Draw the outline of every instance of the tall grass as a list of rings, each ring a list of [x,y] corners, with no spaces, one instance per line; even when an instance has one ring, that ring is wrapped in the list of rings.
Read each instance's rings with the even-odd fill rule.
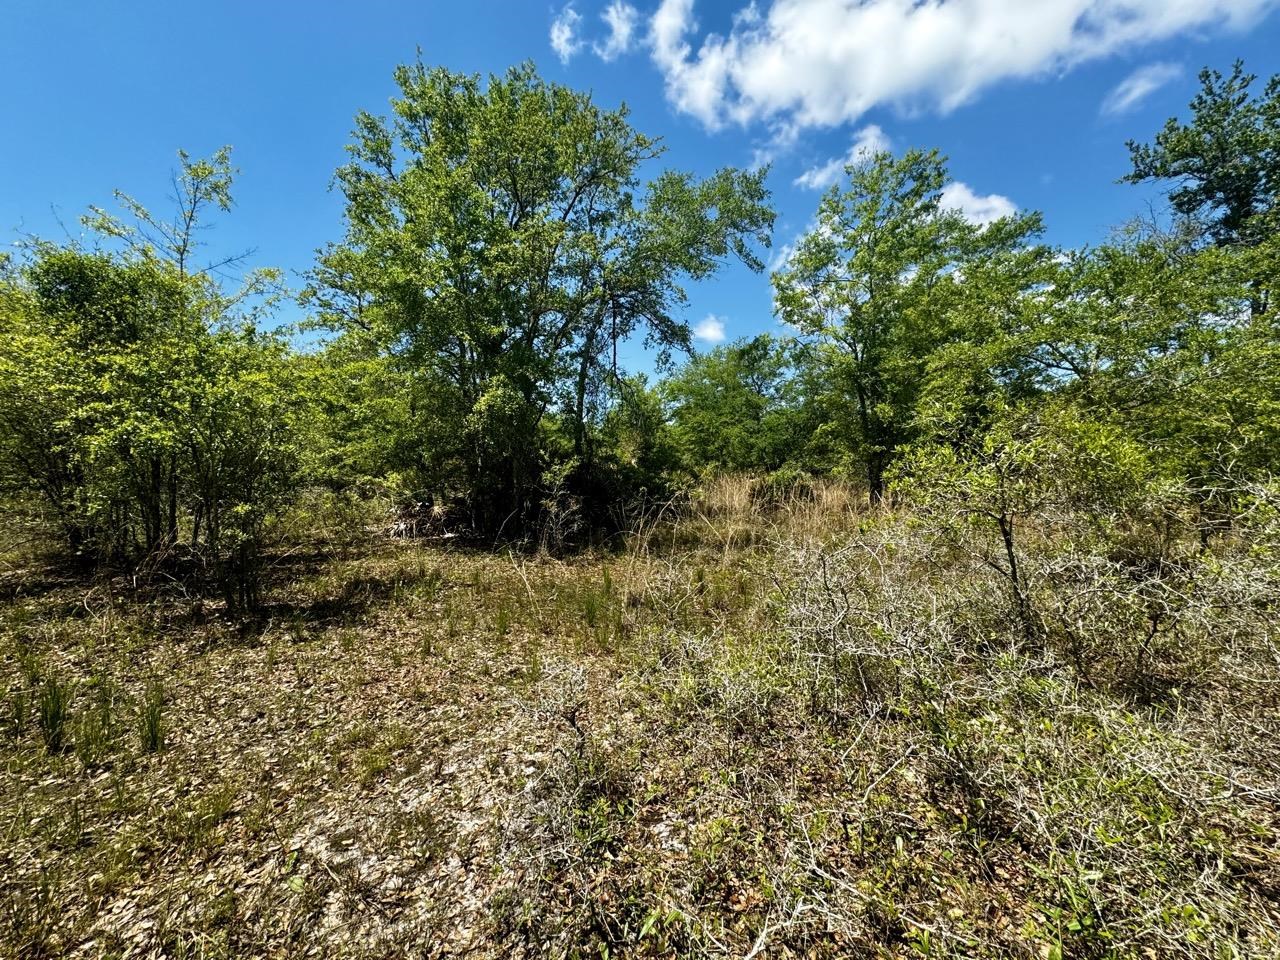
[[[148,685],[138,713],[138,726],[141,752],[145,754],[155,754],[161,752],[165,746],[164,701],[164,688],[157,681]]]
[[[512,858],[555,883],[510,895],[493,908],[512,945],[553,942],[564,953],[604,943],[612,956],[864,956],[1239,957],[1280,955],[1280,916],[1274,908],[1280,729],[1280,634],[1272,616],[1280,601],[1280,491],[1253,490],[1228,535],[1201,551],[1191,509],[1181,500],[1154,502],[1103,529],[1083,511],[1023,518],[1016,548],[1026,596],[1011,593],[985,527],[943,525],[923,510],[867,510],[849,487],[770,504],[749,500],[747,480],[719,479],[661,532],[634,541],[646,560],[624,559],[628,593],[639,593],[653,617],[617,686],[619,701],[592,695],[584,667],[549,664],[530,697],[555,755],[506,822]],[[607,592],[590,583],[576,593],[584,627],[606,620]],[[1163,535],[1146,530],[1147,515],[1159,515]],[[618,907],[598,915],[599,897]]]
[[[65,746],[68,722],[73,695],[70,685],[62,683],[56,677],[47,677],[40,686],[37,699],[37,709],[38,725],[48,753],[60,753]]]

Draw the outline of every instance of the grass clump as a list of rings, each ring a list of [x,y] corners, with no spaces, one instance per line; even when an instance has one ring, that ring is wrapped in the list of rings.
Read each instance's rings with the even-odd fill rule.
[[[44,679],[39,687],[37,697],[37,718],[39,730],[47,751],[52,754],[60,753],[65,748],[73,694],[71,686],[52,676]]]
[[[166,732],[164,715],[165,695],[163,686],[157,682],[151,682],[147,687],[142,701],[139,707],[137,723],[140,749],[144,755],[157,754],[165,749]]]

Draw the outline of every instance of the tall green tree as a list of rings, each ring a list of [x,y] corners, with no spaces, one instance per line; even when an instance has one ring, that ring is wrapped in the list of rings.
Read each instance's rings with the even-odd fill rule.
[[[1038,215],[1005,218],[985,227],[970,223],[960,212],[944,207],[941,194],[948,180],[944,159],[937,153],[912,150],[898,158],[886,153],[847,168],[848,186],[833,188],[821,199],[814,226],[800,241],[788,264],[773,276],[780,317],[816,341],[832,395],[826,402],[833,416],[826,429],[861,469],[873,502],[884,494],[886,470],[901,447],[915,437],[932,359],[947,345],[988,337],[993,321],[1013,311],[1008,303],[1022,300],[1040,284],[1047,252],[1032,243],[1041,229]]]
[[[704,180],[667,171],[642,186],[640,172],[663,153],[659,142],[631,128],[625,109],[603,110],[588,95],[542,80],[528,64],[487,80],[417,63],[394,72],[399,91],[391,118],[358,115],[351,157],[335,178],[347,202],[345,240],[321,253],[307,296],[322,321],[337,329],[360,332],[413,378],[413,391],[431,407],[418,440],[440,471],[428,481],[461,489],[471,501],[478,527],[488,532],[529,522],[537,508],[540,475],[547,465],[539,436],[548,416],[562,417],[569,426],[575,458],[586,466],[593,458],[591,422],[604,413],[600,387],[616,381],[616,347],[627,338],[639,337],[663,354],[689,346],[689,331],[678,312],[685,299],[682,281],[708,277],[730,256],[761,270],[753,245],[767,244],[772,220],[762,171],[748,174],[727,168]]]
[[[797,343],[765,334],[717,347],[690,360],[662,385],[671,412],[673,437],[686,464],[694,468],[711,467],[735,471],[776,470],[789,461],[801,457],[812,430],[802,389],[803,381],[797,374]]]
[[[1208,239],[1221,246],[1255,247],[1280,230],[1280,74],[1270,78],[1259,96],[1252,91],[1257,76],[1246,73],[1242,62],[1237,61],[1228,77],[1208,68],[1200,73],[1201,90],[1190,103],[1191,119],[1187,123],[1171,117],[1151,144],[1129,141],[1133,170],[1123,179],[1133,183],[1152,181],[1172,183],[1169,198],[1173,211],[1202,225]],[[1251,311],[1256,317],[1267,311],[1271,293],[1256,277]]]

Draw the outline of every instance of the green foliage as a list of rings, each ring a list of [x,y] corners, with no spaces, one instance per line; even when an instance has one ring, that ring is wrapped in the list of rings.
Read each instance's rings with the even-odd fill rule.
[[[1170,118],[1151,144],[1128,143],[1134,170],[1124,178],[1135,183],[1153,180],[1173,182],[1168,200],[1177,213],[1200,221],[1212,242],[1226,246],[1253,246],[1267,239],[1279,225],[1275,217],[1280,209],[1280,75],[1272,77],[1259,97],[1250,93],[1257,76],[1246,73],[1242,61],[1237,61],[1228,77],[1208,68],[1200,73],[1201,90],[1190,103],[1192,117],[1189,124]]]
[[[143,701],[138,711],[138,727],[141,751],[145,754],[153,754],[162,751],[165,743],[164,714],[164,689],[159,683],[152,683],[147,687]]]
[[[73,744],[77,757],[86,768],[93,768],[102,765],[114,737],[116,718],[116,686],[106,675],[97,675],[92,678],[88,693],[93,699],[80,713],[74,728]]]
[[[41,496],[73,549],[111,556],[130,546],[122,540],[136,531],[117,520],[122,512],[134,511],[140,537],[152,549],[170,532],[165,504],[173,482],[173,439],[163,413],[173,382],[164,376],[164,361],[182,341],[189,300],[183,280],[157,262],[144,260],[121,262],[110,255],[37,243],[28,263],[10,279],[0,320],[0,417],[6,428],[0,442],[0,475],[11,489],[29,489]]]
[[[47,677],[39,687],[37,705],[37,715],[39,730],[49,753],[59,753],[64,747],[73,694],[71,688],[54,677]]]
[[[294,366],[281,339],[256,331],[256,318],[270,303],[271,273],[252,274],[238,292],[226,296],[209,273],[191,270],[199,214],[206,205],[228,206],[230,171],[223,152],[209,162],[182,157],[180,210],[174,223],[165,225],[123,197],[140,226],[128,227],[99,211],[85,221],[125,246],[93,249],[34,241],[0,288],[0,469],[0,482],[8,491],[37,497],[75,554],[88,561],[163,561],[187,554],[217,582],[233,606],[251,606],[256,600],[257,557],[268,520],[296,486],[300,461],[302,393],[293,386]]]
[[[596,458],[590,427],[607,413],[616,384],[616,345],[631,336],[643,337],[662,353],[689,345],[689,328],[673,314],[686,299],[679,278],[705,279],[730,254],[759,269],[750,244],[767,241],[773,215],[765,203],[764,173],[720,172],[704,181],[669,171],[642,188],[637,170],[663,152],[656,141],[632,129],[625,110],[605,112],[585,95],[541,80],[528,65],[482,81],[418,63],[395,71],[400,93],[390,120],[359,114],[349,163],[336,174],[347,203],[346,241],[323,252],[306,295],[322,322],[389,358],[409,383],[413,443],[429,452],[417,459],[425,486],[465,494],[478,529],[492,534],[511,524],[517,530],[535,519],[547,456],[540,441],[547,421],[563,418],[574,458],[589,469]]]
[[[99,207],[93,206],[83,222],[98,233],[124,241],[128,245],[173,264],[182,276],[192,273],[209,273],[240,258],[235,258],[195,270],[194,256],[202,244],[198,236],[206,211],[211,207],[225,213],[232,208],[231,186],[237,172],[231,165],[231,148],[225,145],[207,159],[194,159],[184,150],[178,150],[180,169],[173,178],[175,193],[172,220],[165,220],[155,215],[130,195],[117,190],[114,196],[133,222],[127,222]]]
[[[1270,78],[1260,96],[1250,93],[1256,77],[1246,73],[1242,61],[1236,61],[1229,77],[1209,68],[1200,73],[1201,89],[1191,103],[1192,119],[1186,124],[1171,117],[1152,144],[1128,143],[1134,170],[1124,178],[1129,182],[1160,181],[1172,183],[1168,201],[1175,212],[1191,221],[1211,242],[1221,247],[1247,250],[1267,243],[1273,247],[1280,224],[1280,74]],[[1276,272],[1258,263],[1249,277],[1249,312],[1255,319],[1268,312],[1274,299]]]
[[[1056,525],[1065,536],[1097,537],[1120,517],[1135,515],[1159,480],[1142,448],[1118,429],[1075,417],[1069,408],[1057,407],[1031,414],[1010,409],[987,431],[967,444],[929,443],[915,445],[895,468],[895,491],[903,497],[916,517],[941,539],[973,556],[1006,582],[1014,616],[1026,640],[1037,640],[1044,628],[1032,600],[1033,585],[1025,565],[1025,538],[1047,525]]]
[[[619,380],[617,401],[610,406],[599,431],[600,445],[617,459],[623,467],[635,471],[637,483],[657,488],[662,486],[662,478],[675,468],[678,457],[677,440],[673,437],[663,400],[663,388],[650,386],[643,373]]]
[[[943,204],[949,173],[937,152],[884,153],[846,168],[847,180],[821,199],[813,225],[773,279],[776,311],[795,336],[763,335],[713,349],[670,372],[672,355],[691,347],[684,283],[709,278],[729,256],[756,270],[773,221],[763,171],[722,170],[704,179],[655,167],[663,147],[587,95],[541,79],[528,64],[487,79],[414,64],[398,68],[390,116],[358,115],[348,162],[335,175],[346,204],[346,236],[322,251],[302,298],[313,314],[305,326],[337,334],[305,353],[261,329],[280,296],[276,271],[252,272],[232,291],[217,278],[241,258],[202,263],[206,216],[231,209],[234,172],[227,148],[204,160],[180,154],[171,215],[162,218],[120,193],[121,217],[95,207],[85,219],[97,246],[32,241],[0,262],[0,497],[38,512],[80,560],[178,572],[218,590],[232,609],[258,605],[268,551],[303,483],[315,486],[289,521],[320,524],[343,516],[349,543],[407,499],[432,521],[561,548],[606,528],[626,528],[691,472],[736,471],[757,476],[743,509],[810,497],[809,475],[854,473],[878,502],[893,475],[902,489],[949,475],[976,498],[1013,496],[1026,457],[1064,464],[1054,482],[1094,485],[1073,445],[1090,429],[1118,447],[1143,443],[1147,471],[1195,489],[1206,531],[1231,511],[1235,485],[1267,476],[1280,457],[1280,342],[1264,308],[1280,268],[1274,218],[1276,82],[1256,97],[1241,66],[1227,78],[1207,72],[1187,124],[1171,121],[1151,146],[1132,145],[1135,180],[1175,180],[1173,228],[1132,224],[1095,248],[1056,252],[1040,245],[1037,213],[977,225]],[[619,346],[639,342],[654,350],[667,379],[654,383],[617,366]]]
[[[222,330],[209,337],[195,362],[191,378],[192,402],[183,409],[184,447],[191,501],[191,546],[211,565],[229,606],[236,608],[257,606],[261,572],[261,551],[276,513],[290,500],[298,484],[307,407],[281,340],[250,330]]]
[[[684,463],[694,468],[707,467],[738,471],[775,470],[800,456],[813,426],[797,372],[799,345],[763,334],[719,347],[692,359],[663,384],[664,398],[671,407],[672,435]]]
[[[295,358],[301,388],[315,417],[313,442],[304,452],[307,473],[313,482],[338,490],[356,488],[369,483],[398,487],[397,478],[433,473],[432,451],[421,444],[423,408],[430,409],[428,398],[418,395],[412,375],[394,366],[374,350],[367,339],[341,335],[317,352]]]
[[[1036,290],[1049,252],[1031,245],[1040,228],[1038,216],[1010,217],[983,228],[940,203],[947,176],[943,159],[935,152],[910,151],[898,159],[886,153],[847,168],[848,188],[833,187],[820,202],[815,225],[800,241],[790,261],[773,277],[779,316],[819,342],[818,362],[828,385],[823,431],[861,469],[873,500],[883,495],[887,470],[900,447],[915,436],[919,408],[935,354],[953,344],[982,344],[1002,319]],[[998,308],[987,313],[974,307],[988,303]]]
[[[1272,469],[1280,452],[1280,426],[1274,401],[1278,387],[1273,358],[1278,344],[1274,328],[1251,321],[1252,279],[1274,243],[1252,250],[1196,247],[1192,234],[1135,225],[1100,247],[1065,257],[1050,292],[1040,299],[1033,315],[1006,340],[1005,351],[1019,362],[1038,391],[1069,401],[1084,416],[1119,427],[1152,446],[1167,469],[1206,487]]]

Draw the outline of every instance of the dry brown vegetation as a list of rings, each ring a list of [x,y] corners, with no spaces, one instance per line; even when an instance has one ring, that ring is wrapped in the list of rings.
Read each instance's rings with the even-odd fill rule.
[[[1176,504],[1152,513],[1151,526],[1086,538],[1067,515],[1036,526],[1019,544],[1031,629],[980,529],[931,522],[926,512],[867,513],[851,490],[828,483],[767,498],[745,481],[726,478],[645,525],[617,550],[569,557],[471,551],[434,541],[321,536],[277,559],[263,617],[246,623],[160,579],[62,577],[26,538],[7,554],[0,605],[3,773],[0,777],[0,953],[13,956],[1148,957],[1280,956],[1280,650],[1274,618],[1280,594],[1276,497],[1262,489],[1207,551],[1180,527]]]

